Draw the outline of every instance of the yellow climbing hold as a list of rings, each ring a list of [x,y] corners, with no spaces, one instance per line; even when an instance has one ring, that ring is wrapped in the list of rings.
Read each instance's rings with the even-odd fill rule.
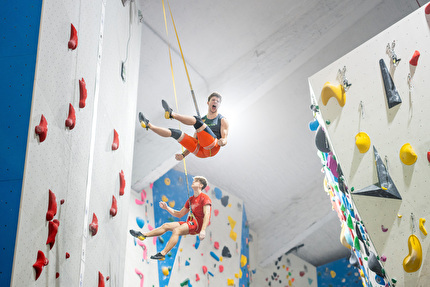
[[[162,267],[162,271],[163,275],[168,276],[169,274],[169,269],[166,267]]]
[[[425,221],[426,223],[426,219],[424,218],[420,218],[419,221],[419,228],[426,237],[427,233],[425,226],[424,228],[424,225]]]
[[[244,267],[246,265],[247,261],[247,257],[243,255],[241,255],[241,261],[240,259],[241,267]]]
[[[234,279],[227,279],[227,285],[230,286],[234,286]]]
[[[171,208],[174,208],[175,204],[175,201],[171,201],[168,203]]]
[[[231,229],[234,229],[236,222],[237,221],[233,220],[231,216],[228,216],[228,220],[230,224]]]
[[[408,240],[408,244],[409,254],[404,258],[403,263],[403,267],[405,271],[409,273],[416,272],[421,267],[422,259],[422,249],[420,241],[419,241],[418,237],[413,234],[409,236]]]
[[[402,162],[406,165],[411,165],[415,163],[417,159],[417,155],[410,144],[411,143],[407,143],[403,145],[400,150],[400,158]]]
[[[349,230],[346,223],[343,222],[342,224],[340,236],[340,241],[342,245],[349,249],[351,249],[351,246],[348,242],[347,237],[346,239],[347,234],[345,233],[349,232]]]
[[[400,214],[397,215],[398,218],[402,218],[402,215]]]
[[[364,278],[364,273],[360,268],[359,270],[360,276]]]
[[[164,194],[162,197],[162,201],[165,202],[169,201],[168,200],[168,199]]]
[[[168,187],[170,184],[170,179],[169,178],[165,178],[164,182]]]
[[[371,141],[370,140],[369,136],[364,132],[360,132],[356,135],[355,139],[356,141],[356,145],[360,153],[365,153],[369,150]]]
[[[231,208],[231,204],[232,203],[228,204],[228,207]]]
[[[326,82],[323,87],[322,91],[321,92],[321,97],[323,105],[327,105],[329,99],[333,97],[336,98],[340,106],[342,107],[345,105],[346,99],[345,91],[343,85],[334,85],[329,82]]]
[[[237,238],[237,233],[233,231],[233,228],[230,233],[230,238],[234,240],[235,242]]]
[[[335,278],[336,276],[336,272],[332,270],[331,272],[330,270],[330,274],[332,278]]]

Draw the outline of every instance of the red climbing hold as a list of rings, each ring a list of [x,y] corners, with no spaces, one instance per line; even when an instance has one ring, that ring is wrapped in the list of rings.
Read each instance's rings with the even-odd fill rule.
[[[214,247],[217,251],[219,248],[219,242],[214,242]]]
[[[305,272],[304,271],[300,271],[299,274],[302,278],[305,274]]]
[[[56,272],[56,278],[59,278],[60,275],[59,272]]]
[[[108,275],[106,278],[106,281],[109,281],[110,277]]]
[[[94,236],[97,234],[98,228],[98,221],[97,217],[94,212],[93,215],[92,223],[89,226],[89,228],[93,237]]]
[[[65,203],[65,200],[63,199],[61,199],[60,202],[61,205]]]
[[[200,279],[199,275],[196,273],[196,281],[197,283]]]
[[[44,266],[48,265],[49,261],[46,258],[43,252],[39,250],[37,255],[37,259],[35,263],[33,265],[34,270],[35,268],[36,274],[36,280],[38,279],[42,271]]]
[[[75,127],[76,119],[75,110],[71,103],[69,103],[69,113],[68,117],[65,122],[65,126],[69,128],[71,130]]]
[[[50,190],[49,191],[49,197],[48,210],[46,214],[46,219],[47,221],[51,221],[53,219],[57,212],[57,206],[56,197],[54,193]]]
[[[418,60],[420,56],[420,52],[416,50],[413,55],[409,62],[412,66],[417,66]]]
[[[430,13],[430,4],[428,4],[425,8],[425,14],[429,15]]]
[[[115,197],[116,196],[112,196],[112,205],[110,209],[110,214],[113,218],[117,213],[117,201]]]
[[[39,137],[39,141],[42,142],[46,139],[48,129],[47,126],[48,124],[46,119],[42,113],[41,119],[39,125],[35,127],[35,132]]]
[[[70,258],[70,255],[67,251],[65,257],[66,255],[66,259]]]
[[[119,147],[119,140],[117,131],[114,128],[114,139],[112,145],[112,150],[117,150]]]
[[[119,172],[120,178],[120,189],[119,194],[120,196],[124,195],[124,191],[126,182],[125,183],[124,173],[122,169],[120,173]]]
[[[427,158],[430,163],[430,150],[427,154]]]
[[[98,287],[105,287],[104,277],[101,272],[98,272],[99,276]]]
[[[219,265],[219,272],[222,273],[224,269],[223,265]]]
[[[206,274],[208,270],[206,266],[204,266],[202,267],[203,273],[204,274]]]
[[[87,94],[86,84],[84,79],[82,78],[80,81],[79,79],[80,96],[79,106],[80,108],[84,108],[86,104]]]
[[[55,220],[49,222],[49,226],[48,231],[49,229],[48,236],[46,243],[50,245],[50,248],[51,250],[55,243],[56,234],[57,236],[58,228],[60,223],[57,219],[53,219]]]
[[[68,43],[68,48],[72,50],[75,50],[78,44],[77,30],[76,29],[72,23],[71,26],[71,32],[70,39]]]

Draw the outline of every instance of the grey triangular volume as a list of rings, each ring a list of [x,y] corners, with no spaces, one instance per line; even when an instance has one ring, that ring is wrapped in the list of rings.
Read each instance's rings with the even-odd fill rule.
[[[390,175],[389,174],[387,169],[377,151],[375,147],[373,145],[374,152],[375,162],[377,170],[377,174],[379,182],[379,186],[381,186],[388,193],[392,195],[393,196],[387,196],[393,198],[402,199]]]
[[[319,151],[323,152],[328,153],[331,151],[330,148],[324,129],[320,125],[317,130],[315,137],[315,143]]]
[[[379,59],[380,68],[384,84],[388,107],[391,108],[401,103],[402,103],[402,101],[393,81],[383,59]]]
[[[384,164],[375,147],[373,147],[374,151],[375,161],[377,172],[378,180],[379,182],[375,184],[366,187],[353,193],[355,195],[360,195],[378,197],[397,199],[402,199]]]

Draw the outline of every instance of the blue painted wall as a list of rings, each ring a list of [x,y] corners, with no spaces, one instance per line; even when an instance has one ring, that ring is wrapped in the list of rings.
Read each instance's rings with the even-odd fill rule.
[[[359,270],[350,264],[348,258],[344,258],[318,267],[317,266],[317,271],[318,287],[363,287],[360,275],[359,274]]]
[[[36,60],[42,0],[28,0],[12,1],[0,0],[0,87],[1,91],[0,118],[0,131],[2,139],[0,141],[0,189],[1,193],[0,204],[0,286],[9,286],[10,284],[20,201],[30,115]]]

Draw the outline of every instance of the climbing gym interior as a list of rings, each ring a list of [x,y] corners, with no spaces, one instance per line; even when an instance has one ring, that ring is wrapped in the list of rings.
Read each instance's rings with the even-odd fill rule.
[[[428,286],[429,274],[427,231],[430,142],[428,136],[429,87],[430,5],[424,0],[301,1],[285,0],[256,1],[112,0],[82,1],[24,0],[0,4],[0,85],[2,89],[1,130],[5,136],[1,142],[0,259],[0,286],[47,286],[234,287]],[[200,191],[211,199],[210,219],[204,236],[184,234],[162,260],[150,259],[167,246],[173,232],[143,239],[131,235],[130,229],[145,234],[169,222],[186,221],[188,214],[178,219],[160,206],[181,210],[193,193],[193,177],[204,176],[209,184]],[[162,100],[167,101],[175,114],[203,116],[213,110],[225,117],[223,136],[227,141],[214,156],[210,147],[206,159],[187,153],[177,140],[154,133],[154,125],[193,135],[196,128],[172,119]],[[208,96],[215,91],[223,96],[218,105],[209,105]]]

